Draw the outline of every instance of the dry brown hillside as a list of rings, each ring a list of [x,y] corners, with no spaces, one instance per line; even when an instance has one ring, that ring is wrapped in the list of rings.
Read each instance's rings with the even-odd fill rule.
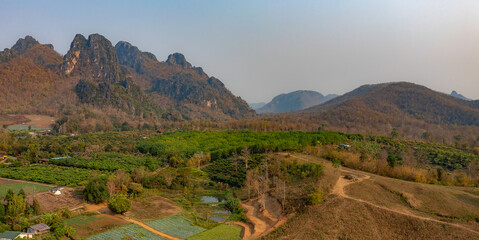
[[[267,236],[263,239],[479,239],[479,193],[476,188],[454,187],[433,185],[409,182],[340,167],[341,174],[331,192],[321,204],[309,207],[280,228]],[[297,156],[305,161],[325,163],[321,158]],[[344,176],[352,174],[356,176],[353,180],[349,180]],[[330,164],[325,164],[328,169],[332,168]]]

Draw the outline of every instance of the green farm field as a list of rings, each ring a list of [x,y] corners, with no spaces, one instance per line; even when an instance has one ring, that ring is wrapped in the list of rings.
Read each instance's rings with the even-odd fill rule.
[[[4,198],[7,193],[9,189],[11,189],[17,194],[23,189],[27,195],[36,193],[48,191],[52,187],[47,185],[35,183],[27,182],[12,181],[6,180],[2,180],[0,183],[0,198]]]
[[[200,233],[191,237],[187,238],[189,240],[238,240],[242,238],[240,236],[241,232],[241,228],[236,226],[222,224],[209,230]]]
[[[86,237],[101,233],[115,228],[129,224],[129,222],[119,218],[110,215],[102,214],[96,215],[82,215],[71,218],[65,221],[66,224],[75,228],[78,235],[82,237]]]
[[[201,232],[205,231],[205,229],[197,226],[194,226],[191,221],[180,216],[177,215],[161,219],[145,222],[145,224],[159,231],[175,237],[186,239],[187,238],[195,235]]]
[[[87,238],[87,240],[113,240],[126,239],[147,240],[167,240],[167,239],[152,233],[142,227],[135,224],[125,226],[106,232]]]

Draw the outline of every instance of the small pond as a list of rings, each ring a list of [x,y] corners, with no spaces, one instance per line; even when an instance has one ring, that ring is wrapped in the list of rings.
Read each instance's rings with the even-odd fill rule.
[[[209,219],[217,222],[221,222],[225,219],[223,217],[217,216],[212,216],[214,217],[210,217]]]
[[[217,194],[215,195],[206,195],[201,197],[200,200],[201,202],[206,203],[221,203],[226,201],[226,199],[224,195],[222,194]]]

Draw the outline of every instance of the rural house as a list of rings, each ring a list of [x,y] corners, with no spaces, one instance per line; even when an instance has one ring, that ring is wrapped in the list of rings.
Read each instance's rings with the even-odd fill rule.
[[[40,224],[33,225],[27,228],[27,233],[36,234],[34,235],[39,235],[47,233],[50,231],[50,227],[47,225],[43,223],[38,223]]]
[[[12,240],[20,236],[21,234],[21,232],[11,231],[6,231],[2,233],[0,233],[0,240]]]

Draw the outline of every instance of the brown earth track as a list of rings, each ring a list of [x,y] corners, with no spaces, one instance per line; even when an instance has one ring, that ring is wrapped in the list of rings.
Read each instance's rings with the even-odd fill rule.
[[[246,216],[251,223],[251,225],[246,224],[242,223],[234,223],[243,228],[242,235],[242,239],[256,239],[266,235],[273,231],[279,227],[287,221],[293,215],[287,216],[282,215],[282,213],[276,210],[282,211],[276,208],[274,202],[278,200],[270,197],[265,197],[260,199],[261,198],[252,199],[242,203],[242,207],[246,210],[245,211]],[[266,201],[266,209],[262,209],[262,201]],[[280,204],[278,208],[281,208]]]
[[[83,205],[84,211],[87,212],[97,212],[102,214],[106,214],[117,218],[117,219],[126,221],[138,225],[155,234],[168,239],[173,240],[183,240],[180,238],[178,238],[159,231],[139,221],[129,218],[126,216],[120,214],[116,214],[110,211],[106,203],[94,204],[90,204],[88,203]]]

